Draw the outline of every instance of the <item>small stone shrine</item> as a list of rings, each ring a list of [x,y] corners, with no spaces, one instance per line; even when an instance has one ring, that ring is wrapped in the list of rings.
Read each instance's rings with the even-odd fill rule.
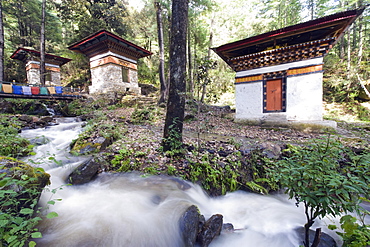
[[[235,81],[236,93],[236,112],[235,119],[239,121],[276,124],[287,124],[304,123],[336,127],[336,123],[332,121],[323,121],[323,87],[322,83],[323,75],[323,58],[348,28],[365,9],[362,8],[338,13],[303,23],[287,27],[224,45],[213,49],[236,73]]]
[[[40,85],[40,53],[41,52],[26,48],[18,48],[11,56],[12,59],[20,60],[25,64],[28,84],[33,85]],[[72,60],[70,59],[61,57],[49,54],[45,54],[45,64],[46,74],[45,83],[46,85],[55,86],[61,85],[61,76],[60,74],[61,66]]]
[[[151,55],[152,53],[116,35],[105,30],[101,30],[75,43],[68,47],[71,50],[88,56],[90,60],[91,78],[92,84],[89,88],[89,92],[92,94],[102,94],[112,92],[125,92],[129,91],[137,94],[141,94],[141,89],[138,84],[138,78],[137,63],[138,59]]]

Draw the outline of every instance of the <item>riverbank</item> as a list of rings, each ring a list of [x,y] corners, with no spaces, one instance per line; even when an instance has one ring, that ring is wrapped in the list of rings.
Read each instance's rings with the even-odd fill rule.
[[[227,192],[241,189],[266,194],[277,186],[266,178],[266,169],[268,163],[282,158],[285,150],[293,145],[304,146],[321,139],[339,141],[356,153],[365,153],[370,145],[370,124],[366,122],[346,122],[338,119],[338,129],[313,129],[309,126],[302,126],[298,129],[276,126],[254,126],[233,122],[234,111],[228,107],[211,106],[191,101],[187,101],[183,138],[184,146],[179,150],[163,154],[161,147],[165,114],[165,109],[157,106],[154,98],[148,97],[127,96],[121,99],[87,99],[74,102],[62,108],[59,104],[54,110],[61,115],[68,111],[67,116],[79,116],[87,125],[84,132],[71,145],[71,152],[76,155],[93,154],[96,173],[105,172],[124,172],[135,171],[145,174],[163,174],[175,176],[200,184],[210,195],[220,195]],[[8,115],[8,118],[16,119],[20,125],[16,128],[37,128],[55,124],[52,116],[31,116],[19,115]],[[331,121],[335,115],[332,106],[326,107],[331,114]],[[336,117],[345,115],[341,113]],[[3,104],[10,108],[9,104]],[[44,104],[35,104],[39,106]]]
[[[321,205],[321,200],[333,200],[323,208],[324,215],[329,210],[339,210],[337,214],[342,213],[343,207],[351,208],[356,201],[342,199],[347,195],[354,193],[369,194],[352,181],[356,175],[360,179],[365,178],[367,185],[368,163],[368,158],[369,136],[369,125],[365,122],[350,123],[339,122],[339,129],[314,129],[308,126],[298,129],[275,126],[263,126],[243,125],[233,121],[233,111],[227,107],[208,106],[191,101],[187,103],[183,140],[185,144],[176,151],[163,153],[161,149],[162,129],[165,111],[149,98],[131,98],[118,101],[110,101],[87,100],[69,105],[67,111],[72,115],[85,122],[83,132],[71,144],[71,154],[66,155],[68,160],[72,157],[89,155],[93,156],[67,171],[61,182],[76,185],[89,185],[99,183],[99,178],[106,175],[115,177],[132,172],[143,177],[154,175],[168,175],[184,179],[198,185],[214,198],[235,191],[248,191],[260,194],[270,194],[280,189],[283,183],[283,187],[293,188],[292,193],[301,193],[308,191],[303,201],[310,197],[310,203]],[[9,128],[15,127],[20,129],[31,128],[40,128],[42,134],[44,130],[53,129],[60,126],[48,127],[55,124],[55,117],[50,117],[47,126],[37,126],[20,124],[30,120],[41,119],[41,116],[7,115],[7,124]],[[43,157],[58,166],[63,163],[61,156]],[[339,179],[348,179],[347,174],[351,174],[350,186],[343,189],[343,182],[337,183]],[[327,190],[335,192],[337,196],[328,196]],[[326,186],[321,180],[330,181],[331,187]],[[305,172],[290,175],[304,168]],[[48,147],[44,155],[50,155]],[[32,143],[41,146],[46,143]],[[69,140],[64,149],[68,150]],[[334,200],[341,200],[339,204]],[[45,142],[50,138],[45,137]],[[297,184],[297,179],[302,182]],[[293,181],[288,180],[293,177]]]
[[[164,123],[165,109],[157,106],[151,98],[130,96],[118,102],[112,102],[106,106],[94,104],[95,110],[85,112],[80,108],[81,118],[87,121],[87,130],[72,146],[72,152],[83,154],[88,153],[92,154],[101,165],[97,168],[97,172],[123,172],[136,171],[150,175],[166,174],[180,177],[199,184],[211,195],[218,195],[240,189],[265,194],[274,189],[275,184],[266,179],[266,169],[268,163],[282,158],[286,149],[293,145],[302,146],[308,145],[316,140],[329,140],[338,141],[344,144],[356,153],[362,154],[368,149],[370,140],[369,124],[365,122],[350,123],[344,122],[338,122],[338,129],[313,129],[309,126],[297,129],[275,126],[260,126],[244,125],[233,121],[233,110],[227,107],[218,107],[199,104],[192,101],[187,103],[183,137],[184,145],[182,149],[164,154],[161,150],[161,143]]]

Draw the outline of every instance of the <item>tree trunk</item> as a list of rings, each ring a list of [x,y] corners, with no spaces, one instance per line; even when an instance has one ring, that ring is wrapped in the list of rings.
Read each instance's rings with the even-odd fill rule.
[[[312,244],[311,247],[318,247],[321,239],[321,237],[322,231],[321,233],[321,228],[317,228],[315,232],[315,236]]]
[[[343,36],[341,37],[339,43],[340,41],[340,45],[339,56],[342,63],[344,61],[345,53],[345,35],[341,35]],[[344,1],[339,1],[339,8],[344,8]]]
[[[209,47],[207,55],[207,60],[210,60],[211,54],[211,49],[213,45],[213,32],[214,18],[212,18],[210,28],[209,45]],[[207,84],[208,80],[205,80],[202,86],[202,93],[200,101],[203,103],[204,103],[204,99],[207,91]],[[207,78],[208,76],[208,72],[209,68],[207,66],[206,72]]]
[[[188,89],[187,91],[189,95],[187,95],[191,98],[195,97],[194,96],[193,94],[194,90],[193,77],[194,79],[193,72],[192,56],[191,47],[191,37],[190,30],[188,30],[188,38],[187,42],[188,54]]]
[[[41,27],[40,46],[40,83],[43,87],[45,84],[46,73],[45,64],[45,24],[46,0],[42,0],[42,12]]]
[[[169,96],[167,104],[167,108],[164,131],[163,147],[163,151],[176,150],[182,143],[182,138],[183,122],[185,109],[186,87],[186,42],[187,34],[188,12],[188,0],[172,0],[172,11],[171,32],[170,55],[170,77]]]
[[[2,5],[2,1],[0,1],[0,82],[4,81],[4,31],[3,20],[2,9],[3,11]]]
[[[363,16],[361,15],[358,19],[358,67],[361,64],[363,52],[363,37],[364,39],[363,33],[364,29],[363,20]],[[363,7],[363,2],[361,1],[359,1],[359,7]]]
[[[157,22],[158,39],[159,47],[159,69],[160,89],[160,97],[158,103],[159,104],[163,103],[166,101],[167,95],[167,86],[165,76],[165,70],[164,51],[164,47],[163,30],[162,11],[161,6],[159,2],[154,2],[155,8],[156,8]]]
[[[350,79],[351,69],[351,44],[350,40],[351,36],[351,29],[348,29],[347,34],[347,41],[348,39],[347,46],[347,77],[348,81]],[[350,83],[347,89],[349,89],[351,83]]]

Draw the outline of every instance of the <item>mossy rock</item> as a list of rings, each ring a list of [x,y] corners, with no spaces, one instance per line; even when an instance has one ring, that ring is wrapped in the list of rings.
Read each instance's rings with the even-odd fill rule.
[[[71,144],[71,152],[76,152],[80,154],[87,154],[98,153],[102,151],[112,144],[113,140],[113,138],[106,138],[99,136],[92,138],[88,138],[92,141],[88,141],[83,138],[85,137],[80,137]]]
[[[39,185],[42,188],[49,184],[50,184],[50,175],[43,170],[45,169],[34,167],[33,167],[23,162],[13,158],[0,156],[0,169],[1,167],[0,173],[2,173],[6,172],[7,176],[11,176],[14,178],[18,179],[22,179],[22,176],[26,175],[30,178],[34,178],[37,180],[32,180],[32,183],[29,184],[29,186]]]
[[[72,152],[76,152],[80,154],[88,154],[100,152],[99,151],[101,147],[101,145],[100,143],[84,142],[82,143],[75,143],[72,148],[71,150]]]
[[[31,207],[36,204],[34,202],[38,200],[44,187],[50,183],[50,175],[41,168],[33,167],[21,161],[17,160],[13,158],[5,157],[0,156],[0,190],[7,190],[16,192],[10,195],[19,201],[19,205],[14,205],[14,209],[19,209],[25,207]]]

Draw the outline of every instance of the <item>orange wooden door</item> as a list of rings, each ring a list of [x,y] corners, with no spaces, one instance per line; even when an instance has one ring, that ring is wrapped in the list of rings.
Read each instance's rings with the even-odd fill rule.
[[[282,79],[273,79],[275,80],[270,80],[266,81],[266,110],[269,111],[281,111],[283,106],[282,101]]]

